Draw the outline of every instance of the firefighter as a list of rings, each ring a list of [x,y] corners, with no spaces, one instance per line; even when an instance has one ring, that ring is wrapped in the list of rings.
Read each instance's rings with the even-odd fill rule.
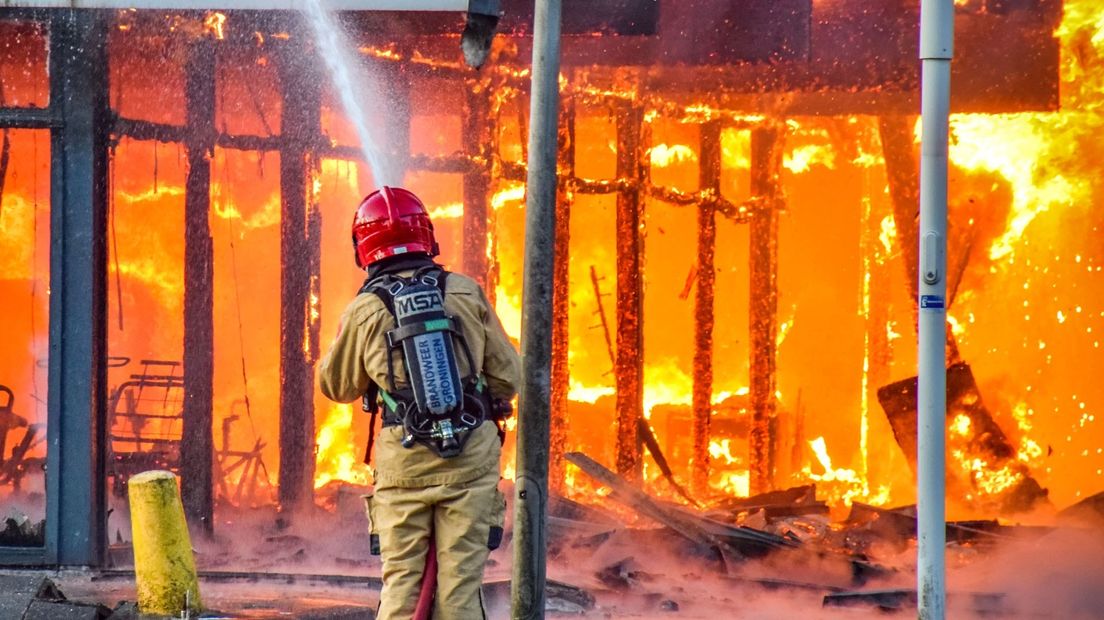
[[[439,252],[430,218],[423,204],[410,190],[384,187],[365,198],[356,211],[352,231],[357,266],[367,271],[366,283],[344,312],[337,337],[320,365],[320,387],[325,396],[337,402],[351,402],[363,397],[365,409],[382,412],[383,426],[375,446],[373,495],[366,497],[373,551],[381,555],[383,586],[377,618],[384,620],[412,618],[417,604],[431,538],[435,544],[438,569],[433,616],[435,620],[484,618],[481,591],[483,571],[489,552],[501,543],[506,500],[498,489],[501,440],[495,414],[507,410],[520,382],[520,360],[480,285],[464,275],[447,272],[432,260]]]

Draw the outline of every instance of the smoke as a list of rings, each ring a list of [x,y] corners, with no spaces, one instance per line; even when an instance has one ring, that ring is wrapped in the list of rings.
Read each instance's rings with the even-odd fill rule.
[[[949,589],[960,592],[990,592],[1000,594],[1000,608],[1013,618],[1047,617],[1073,620],[1104,617],[1104,532],[1098,525],[1095,529],[1061,528],[1042,536],[1013,541],[963,568],[950,571]],[[966,557],[976,553],[966,549]]]

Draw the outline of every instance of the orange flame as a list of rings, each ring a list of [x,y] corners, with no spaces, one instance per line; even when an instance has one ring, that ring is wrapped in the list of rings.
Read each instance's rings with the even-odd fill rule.
[[[320,488],[333,481],[344,481],[354,484],[365,485],[369,484],[370,478],[368,467],[356,458],[357,448],[353,443],[353,425],[354,407],[348,404],[339,404],[331,407],[317,434],[317,450],[315,488]]]

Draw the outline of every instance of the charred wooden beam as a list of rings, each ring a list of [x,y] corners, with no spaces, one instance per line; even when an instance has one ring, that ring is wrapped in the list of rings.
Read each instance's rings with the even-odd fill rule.
[[[884,613],[916,608],[917,604],[916,590],[910,589],[883,589],[876,590],[837,592],[826,595],[823,600],[823,607],[875,608]],[[968,610],[979,616],[1001,616],[1008,615],[1012,612],[1005,600],[1006,595],[1002,593],[968,592],[949,593],[948,599],[954,602],[954,608]]]
[[[216,61],[214,42],[203,36],[191,43],[188,49],[185,69],[186,89],[185,94],[187,125],[183,138],[188,165],[185,186],[184,337],[183,356],[184,374],[183,432],[181,439],[181,494],[185,512],[192,523],[199,523],[208,534],[213,530],[213,374],[214,368],[213,281],[213,244],[209,221],[210,209],[211,160],[215,143]]]
[[[750,220],[750,318],[750,400],[752,411],[752,425],[749,438],[750,489],[752,493],[761,493],[773,489],[774,454],[771,427],[776,412],[776,382],[777,297],[778,293],[777,272],[778,208],[758,210]],[[782,135],[779,126],[771,124],[751,130],[751,193],[776,207],[781,204],[782,196],[780,175],[782,159]]]
[[[647,450],[660,470],[663,476],[677,493],[693,506],[700,507],[700,503],[678,482],[668,462],[648,421],[642,418],[638,421],[638,433],[640,441]]]
[[[886,168],[887,180],[893,205],[893,212],[898,241],[906,274],[906,278],[914,301],[917,294],[915,285],[918,281],[918,242],[919,190],[919,170],[913,147],[914,141],[911,125],[912,117],[894,116],[879,117],[879,131]]]
[[[1017,449],[996,422],[982,398],[970,367],[963,362],[947,368],[947,410],[948,426],[957,419],[962,419],[955,427],[960,429],[948,433],[948,457],[958,454],[960,463],[948,462],[948,493],[954,493],[965,502],[983,510],[999,511],[1002,515],[1027,512],[1046,503],[1047,493],[1032,476],[1026,465],[1017,458]],[[881,388],[878,393],[879,400],[888,418],[895,437],[914,471],[917,455],[917,379],[913,377]],[[999,484],[985,484],[986,478],[995,474],[1002,478]],[[979,461],[985,464],[982,470],[975,469],[971,464]]]
[[[462,263],[465,274],[476,280],[489,296],[494,296],[493,288],[489,287],[489,202],[491,187],[490,167],[494,124],[491,115],[491,104],[488,83],[483,80],[470,80],[465,89],[465,102],[462,133],[463,154],[477,164],[465,171],[463,179],[463,210]]]
[[[887,179],[893,204],[894,219],[897,232],[896,239],[906,272],[906,281],[913,303],[912,307],[913,325],[917,329],[919,240],[918,233],[919,203],[919,166],[914,151],[911,125],[912,117],[900,116],[884,116],[879,118],[879,128],[886,168]],[[948,367],[961,360],[956,338],[949,325],[946,334]]]
[[[308,187],[306,206],[307,213],[306,238],[306,249],[308,256],[308,305],[306,314],[307,328],[306,362],[310,366],[312,381],[314,365],[320,359],[321,299],[321,287],[322,233],[323,219],[317,195]]]
[[[699,494],[708,488],[709,474],[709,460],[710,420],[712,412],[713,378],[713,335],[714,327],[715,273],[714,258],[716,242],[716,218],[713,204],[704,202],[699,205],[697,217],[698,225],[695,303],[695,320],[692,403],[693,416],[692,429],[693,440],[692,467],[692,488]],[[718,120],[700,125],[700,153],[699,191],[712,193],[719,197],[721,192],[721,126]]]
[[[568,393],[570,388],[569,345],[570,272],[569,267],[570,231],[570,218],[573,195],[568,182],[575,175],[575,108],[571,97],[563,98],[559,127],[559,156],[560,177],[558,182],[555,238],[552,322],[551,407],[549,485],[551,493],[563,493],[565,480],[565,467],[564,458],[568,428]]]
[[[317,156],[313,149],[321,136],[321,86],[317,81],[319,72],[310,59],[314,56],[301,46],[289,43],[278,57],[283,105],[281,134],[284,138],[281,153],[281,355],[279,500],[282,508],[294,510],[309,505],[313,497],[315,429],[314,416],[314,372],[311,342],[311,296],[312,276],[311,219],[314,212],[313,180],[317,169]]]
[[[617,296],[616,335],[617,357],[615,367],[616,405],[618,422],[616,448],[616,465],[618,473],[631,480],[639,480],[642,475],[641,445],[637,428],[643,416],[643,232],[642,221],[643,197],[640,188],[645,176],[643,107],[629,103],[616,106],[617,150],[617,175],[619,179],[630,179],[635,186],[618,193],[616,217]]]
[[[745,498],[741,497],[727,497],[710,507],[714,510],[732,512],[749,511],[769,506],[792,505],[804,505],[817,503],[816,498],[816,485],[804,485],[786,489],[771,491]]]
[[[584,454],[573,452],[566,455],[566,459],[603,485],[610,487],[612,491],[609,497],[641,515],[668,527],[690,541],[715,547],[730,559],[761,556],[773,550],[789,547],[797,547],[799,544],[787,538],[746,527],[733,526],[701,517],[690,512],[660,504],[645,492]]]
[[[13,129],[47,129],[60,126],[61,122],[54,113],[46,109],[36,108],[11,108],[0,105],[0,126]]]

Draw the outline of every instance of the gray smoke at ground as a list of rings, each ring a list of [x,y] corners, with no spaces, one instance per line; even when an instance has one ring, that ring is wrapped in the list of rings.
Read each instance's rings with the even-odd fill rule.
[[[951,569],[948,581],[951,591],[989,592],[1001,594],[1000,608],[1006,612],[1002,617],[1021,618],[1059,618],[1073,620],[1104,618],[1104,530],[1092,527],[1063,527],[1035,539],[1009,541],[997,549],[959,567]]]
[[[866,601],[855,607],[825,607],[825,596],[840,591],[910,591],[915,585],[915,542],[904,536],[864,547],[868,563],[884,569],[861,584],[855,581],[848,557],[830,543],[848,531],[853,539],[870,535],[852,525],[830,524],[827,516],[806,516],[805,521],[823,520],[822,538],[808,538],[799,547],[774,550],[756,559],[722,558],[713,550],[645,520],[574,522],[579,531],[565,531],[563,519],[553,520],[549,529],[549,580],[570,587],[550,587],[549,616],[595,618],[778,619],[884,618],[888,612]],[[1088,507],[1089,519],[1075,520],[1040,516],[1047,524],[1008,529],[948,547],[949,618],[970,620],[996,617],[1013,619],[1058,618],[1074,620],[1104,618],[1104,522]],[[363,487],[341,485],[327,488],[320,496],[325,506],[306,514],[281,515],[271,510],[225,511],[214,540],[193,539],[201,570],[351,576],[359,578],[344,585],[346,602],[373,607],[377,594],[365,579],[379,577],[379,559],[368,552],[367,526],[360,497]],[[489,619],[509,618],[512,532],[507,532],[507,544],[491,554],[485,576]],[[915,608],[906,602],[897,610],[896,617],[915,615]],[[254,594],[252,589],[227,590],[228,599]],[[127,530],[122,513],[113,516],[112,527]],[[308,589],[301,593],[303,600],[318,598],[321,593]],[[511,495],[508,481],[503,483],[504,491]]]

